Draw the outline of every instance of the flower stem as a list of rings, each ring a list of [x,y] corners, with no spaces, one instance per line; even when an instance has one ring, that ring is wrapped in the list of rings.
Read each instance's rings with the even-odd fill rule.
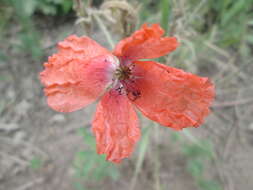
[[[94,18],[98,24],[102,31],[104,33],[107,40],[112,50],[114,47],[114,41],[113,41],[111,36],[109,32],[104,24],[100,18],[97,14],[93,14]]]
[[[152,130],[150,126],[148,126],[148,127],[144,129],[142,139],[140,143],[138,160],[137,161],[135,168],[135,169],[130,185],[130,190],[134,190],[137,182],[138,175],[140,172],[142,168],[143,163],[145,155],[146,155],[148,146],[150,139],[151,130]]]
[[[76,12],[78,17],[81,18],[79,17],[84,17],[86,16],[83,3],[82,0],[74,0],[74,6],[75,4],[74,8]],[[86,25],[83,21],[82,23],[83,29],[86,30]]]
[[[161,24],[163,29],[165,30],[165,34],[169,33],[168,32],[169,19],[170,15],[171,5],[171,0],[162,0],[161,3],[161,13],[162,11],[161,18]]]

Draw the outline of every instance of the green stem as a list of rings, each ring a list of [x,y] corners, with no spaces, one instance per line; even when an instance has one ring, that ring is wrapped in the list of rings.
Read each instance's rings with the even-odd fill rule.
[[[112,49],[113,49],[115,45],[114,46],[114,41],[113,41],[111,36],[109,32],[104,24],[100,18],[97,14],[93,14],[94,18],[98,24],[102,31],[105,35],[105,37],[106,37],[109,44],[111,48]]]
[[[135,169],[130,185],[130,190],[134,190],[137,182],[138,175],[140,172],[143,164],[144,158],[146,154],[148,146],[149,140],[151,139],[149,139],[151,131],[151,129],[149,125],[146,129],[144,129],[142,138],[139,149],[139,154],[138,159],[136,164]]]
[[[161,18],[161,25],[164,30],[165,30],[165,34],[169,33],[168,32],[169,19],[170,15],[171,6],[170,4],[170,0],[162,0],[161,3],[161,9],[162,13]]]
[[[74,0],[75,6],[75,10],[76,12],[78,17],[80,18],[81,17],[85,17],[86,14],[85,13],[84,6],[82,0]],[[83,22],[81,23],[84,30],[86,30],[86,24]]]
[[[154,163],[155,167],[154,170],[155,174],[155,185],[154,189],[157,190],[161,190],[160,175],[160,162],[159,147],[157,147],[155,151],[155,156],[154,154],[155,160],[154,159],[155,165]],[[159,133],[159,125],[156,124],[154,133],[155,133],[156,138],[159,139],[160,134]]]

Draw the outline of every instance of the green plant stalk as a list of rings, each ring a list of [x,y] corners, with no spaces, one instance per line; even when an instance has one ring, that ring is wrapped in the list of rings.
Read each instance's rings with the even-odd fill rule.
[[[162,0],[160,5],[161,11],[161,22],[160,20],[161,25],[165,32],[165,35],[168,34],[169,26],[168,28],[169,24],[170,10],[171,9],[170,4],[170,0]],[[163,57],[161,57],[157,59],[159,60],[157,61],[161,62],[165,62],[165,58]]]
[[[140,145],[140,149],[138,158],[133,177],[131,181],[130,190],[134,190],[136,188],[134,188],[136,184],[138,175],[140,171],[144,160],[145,154],[146,154],[149,141],[149,140],[151,129],[150,127],[147,127],[146,133],[143,134],[142,140]]]
[[[77,15],[79,18],[84,17],[86,16],[83,3],[82,0],[74,0],[74,2],[75,8],[74,8],[77,14]],[[86,28],[86,25],[83,21],[82,24],[82,26],[85,32]]]
[[[155,173],[155,188],[153,189],[157,190],[161,190],[160,175],[160,160],[159,149],[160,151],[159,147],[156,148],[155,157],[155,161],[154,159],[155,163],[154,169]],[[159,134],[159,126],[160,125],[156,124],[155,129],[155,135],[157,139],[158,139],[160,135]]]
[[[170,2],[172,1],[168,0],[162,0],[161,3],[161,25],[164,30],[165,30],[165,34],[167,34],[169,29],[168,26],[170,14],[171,6]]]
[[[104,24],[100,18],[97,14],[93,14],[94,19],[95,19],[103,33],[104,33],[107,40],[111,48],[112,49],[113,49],[115,45],[113,40],[109,32]]]
[[[182,132],[182,133],[187,139],[188,137],[188,141],[189,140],[193,143],[205,150],[205,148],[199,139],[198,139],[193,135],[192,134],[188,129],[184,129]]]
[[[148,0],[142,0],[141,4],[142,2],[141,6],[142,4],[142,7],[140,12],[140,16],[141,22],[145,22],[145,21],[147,18],[148,2],[149,4]],[[143,23],[138,23],[141,24]]]

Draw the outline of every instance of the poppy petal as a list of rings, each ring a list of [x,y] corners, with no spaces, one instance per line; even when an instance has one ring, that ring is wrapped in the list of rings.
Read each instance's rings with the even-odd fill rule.
[[[140,132],[137,115],[131,103],[125,95],[119,95],[117,91],[111,90],[105,94],[100,102],[97,107],[96,113],[92,125],[92,130],[96,137],[97,146],[97,150],[98,154],[107,154],[107,160],[115,163],[119,163],[122,159],[130,156],[134,149],[136,143],[140,137]]]
[[[119,57],[123,56],[128,58],[132,60],[157,58],[163,56],[172,51],[176,49],[179,44],[176,38],[174,37],[162,37],[163,33],[164,35],[164,30],[161,28],[159,24],[154,24],[150,26],[150,27],[145,24],[140,28],[142,29],[138,30],[134,33],[130,37],[126,38],[119,42],[114,51],[114,54]]]
[[[82,63],[84,63],[83,61],[89,60],[92,58],[102,55],[109,54],[109,52],[93,40],[87,37],[78,37],[74,35],[72,35],[68,37],[63,41],[58,43],[58,52],[49,58],[47,62],[45,63],[44,64],[45,70],[42,72],[41,81],[45,86],[51,85],[57,83],[62,84],[68,82],[70,82],[69,81],[71,77],[71,73],[67,71],[71,68],[69,63],[74,59],[78,59],[83,60]],[[73,78],[73,76],[71,80],[75,80]]]
[[[93,58],[89,60],[73,59],[67,61],[59,55],[55,55],[54,57],[49,59],[49,62],[44,71],[40,73],[40,78],[45,87],[44,91],[46,96],[48,97],[47,101],[49,106],[53,109],[57,111],[64,112],[71,112],[80,109],[96,100],[100,96],[105,92],[107,88],[112,82],[113,72],[115,68],[115,60],[113,55],[107,54]],[[64,63],[60,62],[61,66],[57,65],[57,61],[63,61]],[[56,67],[53,65],[56,64]]]
[[[170,67],[151,61],[139,61],[135,63],[135,69],[134,74],[136,77],[135,83],[140,93],[140,97],[132,101],[139,109],[143,114],[152,120],[156,121],[162,125],[179,130],[183,128],[192,126],[196,127],[202,124],[203,120],[209,113],[209,107],[214,98],[214,86],[207,78],[201,77],[182,71],[182,70]]]

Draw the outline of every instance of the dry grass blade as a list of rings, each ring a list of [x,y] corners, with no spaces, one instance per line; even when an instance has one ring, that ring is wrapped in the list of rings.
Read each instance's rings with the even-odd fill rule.
[[[137,180],[139,172],[140,174],[141,169],[144,159],[144,158],[146,154],[149,141],[150,134],[152,130],[149,125],[146,129],[146,130],[143,135],[142,138],[140,145],[138,158],[135,168],[134,174],[131,181],[130,188],[128,189],[133,190],[134,190]]]
[[[106,12],[110,12],[112,19],[113,17],[116,21],[116,23],[114,23],[114,27],[116,30],[116,31],[121,33],[122,37],[128,36],[134,31],[136,26],[138,22],[138,14],[139,7],[135,8],[129,3],[126,1],[113,0],[111,1],[105,1],[101,6],[101,10],[105,11]]]

